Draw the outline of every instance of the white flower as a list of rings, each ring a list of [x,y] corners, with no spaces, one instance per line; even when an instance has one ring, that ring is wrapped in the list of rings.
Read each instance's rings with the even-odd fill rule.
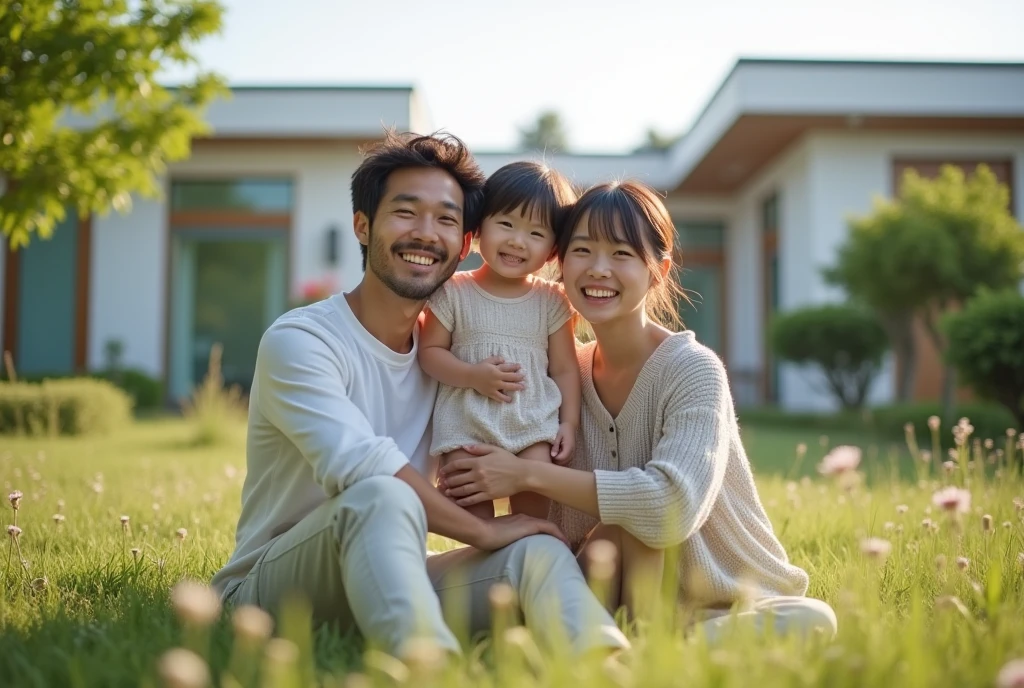
[[[929,427],[932,431],[936,431],[939,429],[941,422],[940,418],[934,415],[930,416],[927,422]]]
[[[53,520],[56,525],[59,526],[63,524],[65,520],[65,516],[59,513],[55,513],[52,517]]]
[[[15,490],[8,495],[8,498],[11,504],[12,508],[16,511],[20,508],[20,503],[23,497],[23,493],[19,490]]]
[[[905,504],[901,504],[896,507],[897,514],[904,514],[908,512],[909,508],[909,506]]]
[[[7,531],[8,535],[13,539],[17,539],[21,535],[22,531],[20,527],[13,525],[7,525]]]
[[[856,470],[859,465],[861,460],[862,452],[860,448],[847,445],[842,445],[834,448],[824,457],[818,468],[819,472],[824,475],[839,475]]]
[[[232,623],[236,636],[249,642],[263,642],[270,638],[273,627],[273,620],[265,611],[253,605],[241,605],[232,613]]]
[[[962,571],[966,571],[970,564],[970,560],[965,557],[961,556],[956,558],[956,563],[957,567]]]
[[[187,534],[187,529],[183,528],[178,528],[175,533],[177,538],[182,541],[186,538]]]

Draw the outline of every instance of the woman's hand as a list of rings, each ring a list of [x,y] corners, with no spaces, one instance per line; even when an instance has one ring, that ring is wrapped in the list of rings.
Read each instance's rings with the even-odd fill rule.
[[[525,473],[533,462],[523,460],[500,448],[488,445],[471,445],[462,448],[475,457],[471,458],[460,458],[449,462],[441,469],[440,480],[447,496],[455,500],[459,506],[465,507],[484,502],[509,497],[520,492],[524,491]]]

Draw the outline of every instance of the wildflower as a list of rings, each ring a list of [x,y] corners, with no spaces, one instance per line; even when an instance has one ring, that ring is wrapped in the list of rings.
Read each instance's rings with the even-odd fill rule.
[[[887,540],[879,538],[868,538],[861,541],[861,550],[868,558],[876,560],[884,560],[889,554],[892,548],[891,543]]]
[[[970,491],[951,486],[938,491],[933,496],[932,500],[935,505],[950,513],[966,513],[970,511],[971,501],[971,496]]]
[[[141,550],[139,548],[135,547],[130,550],[131,553],[135,562],[138,562],[141,554]]]
[[[13,525],[7,525],[7,532],[10,537],[15,540],[21,535],[22,531],[20,527]]]
[[[931,415],[927,422],[929,427],[932,431],[936,431],[940,428],[941,421],[939,417],[935,415]]]
[[[947,561],[946,555],[940,554],[935,557],[935,564],[937,571],[941,572],[945,568]]]
[[[1004,529],[1011,529],[1013,524],[1009,521],[1005,521],[1001,524]]]
[[[159,660],[158,671],[165,684],[170,688],[205,688],[210,682],[209,670],[204,660],[192,651],[180,648],[168,650]]]
[[[122,526],[123,529],[127,530],[130,519],[130,517],[126,515],[121,515],[120,518],[120,522]]]
[[[960,571],[965,571],[969,568],[970,561],[968,558],[961,556],[956,558],[956,565]]]
[[[219,598],[209,586],[189,581],[182,581],[173,588],[171,596],[172,605],[177,615],[185,622],[191,625],[205,627],[214,622],[220,613],[221,606]]]
[[[859,465],[861,460],[862,452],[860,448],[846,445],[833,448],[823,459],[818,468],[819,472],[824,475],[841,475],[856,470]]]
[[[1024,659],[1016,659],[1008,662],[1004,665],[998,674],[996,680],[996,684],[997,688],[1024,688]]]
[[[946,460],[948,461],[943,462],[943,468],[946,473],[951,474],[956,471],[957,467],[956,463],[950,460]]]
[[[990,532],[993,527],[993,517],[989,514],[984,514],[982,517],[982,530],[985,532]]]
[[[1024,511],[1024,498],[1014,498],[1013,501],[1014,508],[1018,511]]]
[[[503,583],[499,583],[492,586],[488,593],[489,600],[493,609],[498,610],[507,610],[511,608],[515,600],[515,594],[513,589],[510,585]]]
[[[12,507],[15,511],[19,510],[21,501],[23,497],[23,493],[19,490],[15,490],[8,495],[8,498],[10,502]]]
[[[803,457],[807,451],[807,447],[806,443],[800,442],[796,447],[796,452],[799,457]]]
[[[932,527],[933,523],[932,519],[928,518],[924,518],[921,523],[922,527],[926,529],[930,529]]]
[[[273,638],[268,643],[264,651],[267,659],[273,664],[285,666],[293,665],[298,660],[299,652],[295,643],[283,638]]]
[[[232,613],[232,623],[236,637],[254,643],[264,642],[270,638],[273,626],[273,620],[265,611],[253,605],[241,605]]]
[[[1006,432],[1006,436],[1011,439],[1015,437],[1017,433],[1016,429],[1012,428],[1007,428],[1005,432]]]
[[[176,536],[179,541],[183,541],[187,535],[187,529],[183,528],[178,528],[176,531]]]
[[[909,506],[905,504],[899,504],[901,505],[897,505],[896,510],[898,514],[904,514],[908,512],[909,510]]]
[[[55,513],[52,517],[53,521],[54,521],[55,525],[60,526],[64,524],[65,518],[64,514],[59,513]]]
[[[994,443],[992,439],[988,439],[984,440],[984,448],[989,450],[993,449],[994,445]]]
[[[930,451],[926,450],[922,450],[920,453],[920,458],[922,462],[926,463],[930,463],[932,459],[932,455]]]
[[[894,522],[888,521],[883,524],[883,530],[888,531],[894,530],[895,526]]]
[[[904,430],[907,435],[913,435],[914,433],[914,426],[912,423],[908,422],[904,424]]]

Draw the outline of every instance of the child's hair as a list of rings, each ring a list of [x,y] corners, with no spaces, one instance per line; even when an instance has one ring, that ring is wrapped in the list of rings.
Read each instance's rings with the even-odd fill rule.
[[[559,262],[564,261],[573,233],[583,217],[587,217],[587,231],[591,237],[629,245],[646,264],[656,282],[648,292],[646,307],[648,317],[663,326],[675,329],[683,326],[677,307],[680,300],[689,301],[675,278],[679,263],[674,252],[675,227],[667,210],[656,192],[637,180],[599,184],[588,189],[564,217],[562,226],[557,233]],[[666,257],[672,261],[672,269],[662,278],[660,264]]]
[[[519,209],[528,216],[536,211],[556,235],[564,215],[577,199],[577,194],[568,179],[556,170],[537,162],[519,161],[504,165],[488,178],[484,187],[484,203],[481,217],[485,219],[494,215],[513,212]]]

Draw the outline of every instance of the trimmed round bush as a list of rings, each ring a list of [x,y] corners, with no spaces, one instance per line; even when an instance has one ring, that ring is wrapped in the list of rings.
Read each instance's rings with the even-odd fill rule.
[[[45,380],[40,383],[18,382],[0,382],[0,434],[53,435],[80,435],[105,434],[132,421],[131,407],[132,401],[128,394],[109,382],[88,378],[70,378],[66,379]]]
[[[1018,428],[1024,427],[1024,297],[1018,291],[985,292],[966,303],[962,311],[948,314],[943,320],[942,325],[948,340],[946,356],[948,362],[956,368],[964,382],[973,388],[978,395],[1001,404],[1015,417]]]
[[[872,382],[880,369],[882,358],[888,347],[886,334],[873,314],[851,305],[833,304],[795,310],[775,316],[770,333],[772,350],[783,360],[802,365],[815,365],[821,370],[830,391],[843,408],[853,409],[862,407]]]

